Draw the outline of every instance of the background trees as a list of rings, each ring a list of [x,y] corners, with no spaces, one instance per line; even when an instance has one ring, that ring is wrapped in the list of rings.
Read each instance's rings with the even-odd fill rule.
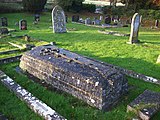
[[[64,9],[68,11],[72,10],[78,12],[82,9],[82,2],[84,2],[84,0],[53,0],[55,4],[58,4],[59,5]]]
[[[22,1],[24,9],[25,10],[31,12],[37,12],[35,13],[42,12],[42,10],[43,10],[45,5],[47,1],[48,0],[24,0]]]

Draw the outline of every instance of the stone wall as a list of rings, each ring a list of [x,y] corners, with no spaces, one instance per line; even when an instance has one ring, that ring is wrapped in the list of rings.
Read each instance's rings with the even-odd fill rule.
[[[117,70],[102,64],[101,62],[98,62],[84,57],[66,50],[58,48],[54,46],[42,46],[34,49],[28,52],[22,56],[20,64],[20,68],[25,71],[26,71],[31,74],[40,79],[45,81],[50,84],[54,87],[60,90],[67,92],[80,99],[86,102],[92,106],[96,107],[100,109],[108,109],[116,103],[122,95],[128,91],[128,84],[126,79],[124,75],[119,72]]]

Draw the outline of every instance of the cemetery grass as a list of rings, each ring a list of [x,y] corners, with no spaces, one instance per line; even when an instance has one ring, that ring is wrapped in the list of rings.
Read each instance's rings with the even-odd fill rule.
[[[82,25],[73,24],[69,21],[66,28],[76,28],[76,31],[70,31],[64,34],[53,34],[51,29],[48,28],[51,26],[50,18],[51,19],[50,13],[43,13],[40,22],[37,26],[32,24],[33,20],[33,15],[26,13],[15,13],[13,14],[3,14],[3,16],[7,17],[9,21],[9,28],[18,30],[18,27],[14,24],[21,18],[28,20],[28,30],[15,32],[11,33],[13,35],[22,35],[27,34],[32,37],[38,39],[48,42],[56,42],[58,46],[72,51],[92,58],[119,66],[140,73],[160,79],[160,64],[156,64],[156,60],[160,52],[160,35],[158,30],[152,30],[145,28],[141,28],[139,35],[140,44],[134,45],[127,44],[129,37],[121,37],[109,35],[98,33],[99,28],[89,27]],[[15,68],[20,63],[13,63],[11,64],[6,64],[1,66],[0,69],[5,72],[18,83],[44,102],[65,117],[69,119],[80,119],[78,120],[87,119],[94,120],[98,119],[102,120],[105,119],[110,120],[116,119],[118,120],[127,119],[131,116],[126,113],[126,105],[130,103],[133,100],[146,89],[160,92],[159,86],[148,83],[142,82],[144,81],[128,78],[130,85],[134,87],[129,91],[128,95],[123,98],[116,107],[109,112],[103,112],[91,107],[79,100],[65,93],[59,93],[48,90],[44,87],[38,84],[33,82],[25,76],[19,74],[15,72]],[[0,111],[7,115],[10,119],[14,118],[18,119],[22,119],[23,114],[25,110],[24,119],[30,118],[37,119],[42,119],[31,112],[28,107],[5,88],[1,83],[0,85],[0,97],[1,95],[0,103],[2,107],[0,107]],[[129,33],[131,28],[109,28],[106,30],[119,31],[125,33]],[[0,43],[0,51],[4,51],[7,50],[14,48],[6,43],[3,47]],[[16,40],[8,37],[6,38],[1,38],[0,41],[12,41],[22,43],[25,41],[21,40]],[[15,54],[1,55],[0,54],[0,58],[3,58],[16,55],[16,52]],[[156,120],[160,115],[159,113],[154,119]]]

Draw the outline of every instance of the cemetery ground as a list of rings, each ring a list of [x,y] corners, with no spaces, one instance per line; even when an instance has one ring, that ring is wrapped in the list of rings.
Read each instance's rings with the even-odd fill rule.
[[[71,23],[71,14],[69,14],[69,23],[67,23],[67,29],[75,28],[76,30],[72,31],[68,31],[68,33],[60,34],[54,34],[49,27],[52,26],[51,21],[51,13],[42,13],[40,21],[38,24],[33,24],[33,15],[26,13],[14,13],[10,14],[0,14],[8,18],[8,22],[9,24],[8,28],[17,30],[16,32],[11,32],[12,36],[22,36],[26,34],[37,40],[29,42],[32,44],[41,45],[47,44],[51,42],[56,42],[57,46],[74,52],[86,56],[121,67],[130,70],[156,78],[160,80],[160,64],[156,64],[157,57],[160,53],[160,30],[140,27],[139,39],[142,43],[130,45],[126,43],[130,40],[128,36],[120,36],[106,35],[98,32],[98,30],[103,30],[103,28],[96,28],[78,24]],[[126,109],[127,105],[131,102],[140,94],[146,89],[154,91],[160,92],[160,88],[159,85],[148,83],[141,80],[135,79],[128,77],[128,81],[130,86],[128,94],[124,96],[116,106],[107,112],[96,109],[77,99],[66,93],[55,90],[52,90],[45,87],[38,83],[34,82],[29,78],[26,75],[17,73],[15,68],[19,65],[19,61],[11,63],[0,65],[0,70],[2,70],[19,84],[34,95],[67,119],[72,120],[83,120],[81,119],[90,120],[119,120],[128,119],[132,118],[133,114],[131,113],[126,113]],[[30,119],[37,120],[42,118],[37,115],[28,108],[26,104],[19,99],[5,87],[0,83],[0,111],[9,119],[26,120]],[[0,39],[0,52],[14,49],[16,48],[7,43],[12,42],[21,45],[28,42],[23,39],[24,38],[19,38],[8,36]],[[15,22],[17,22],[22,18],[26,20],[28,25],[28,30],[19,31],[17,26],[15,26]],[[130,27],[122,27],[120,28],[105,28],[108,30],[117,31],[125,33],[130,33]],[[23,54],[23,50],[13,53],[4,54],[0,54],[0,58],[4,58],[21,54]],[[160,117],[160,111],[153,118],[154,120],[158,120]],[[89,16],[83,16],[85,18]]]

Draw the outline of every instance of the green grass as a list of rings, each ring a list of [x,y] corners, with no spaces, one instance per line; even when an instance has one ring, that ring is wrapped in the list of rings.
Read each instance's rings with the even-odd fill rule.
[[[121,37],[109,35],[98,33],[98,28],[88,27],[84,25],[80,25],[69,23],[67,24],[67,28],[76,28],[78,31],[71,31],[67,33],[63,34],[53,34],[51,29],[48,28],[51,26],[50,18],[51,20],[51,13],[43,13],[40,22],[37,26],[32,24],[33,20],[33,15],[28,13],[15,13],[13,14],[0,14],[3,16],[8,17],[9,23],[9,28],[16,29],[18,30],[18,27],[13,24],[22,18],[28,20],[28,30],[15,32],[11,34],[16,35],[22,35],[27,34],[32,37],[43,40],[47,42],[56,42],[58,46],[86,56],[90,57],[125,68],[131,70],[160,79],[160,64],[156,64],[156,60],[160,52],[160,32],[156,30],[152,30],[144,28],[140,28],[139,38],[142,43],[135,45],[125,44],[130,39],[127,37]],[[91,107],[85,103],[65,93],[61,93],[53,91],[48,90],[37,83],[33,82],[25,76],[19,74],[15,72],[15,68],[20,63],[13,63],[9,64],[1,65],[0,69],[4,71],[18,83],[37,97],[46,103],[55,110],[62,115],[68,119],[72,120],[83,120],[81,119],[90,120],[98,120],[96,119],[105,120],[123,120],[128,119],[129,116],[126,112],[126,106],[147,88],[154,91],[160,92],[160,86],[144,82],[136,79],[128,78],[130,86],[131,85],[135,87],[130,90],[128,95],[124,97],[118,105],[108,112],[103,112]],[[35,119],[41,119],[34,114],[30,117],[31,110],[28,109],[26,105],[21,102],[11,93],[4,87],[0,83],[0,96],[4,95],[0,100],[0,104],[4,105],[0,108],[0,112],[3,112],[7,117],[11,118],[21,119],[22,115],[26,110],[24,120],[28,118]],[[107,30],[118,31],[125,33],[129,33],[131,28],[108,28]],[[12,41],[16,42],[23,43],[24,41],[7,38],[2,38],[0,41]],[[12,47],[6,45],[2,47],[0,43],[0,51],[12,49]],[[17,107],[16,103],[21,106],[21,111],[16,111]],[[7,104],[7,99],[12,103],[12,101],[17,101],[12,104],[6,105],[3,103]],[[158,113],[153,119],[157,120],[160,116]],[[10,109],[15,112],[10,113]],[[2,92],[5,91],[5,94]]]
[[[31,41],[28,42],[23,39],[25,38],[14,38],[7,36],[9,37],[2,38],[0,41],[0,52],[12,50],[18,49],[20,48],[15,47],[10,44],[9,43],[9,42],[13,43],[22,47],[26,44],[32,44],[36,46],[45,45],[50,43],[44,41],[38,40],[36,40],[32,38]],[[5,58],[15,56],[23,53],[25,51],[23,50],[20,51],[12,53],[2,54],[0,55],[0,59],[3,58]]]
[[[126,106],[140,94],[146,89],[149,89],[155,91],[160,92],[160,89],[158,85],[155,85],[138,80],[130,78],[128,78],[129,82],[130,85],[134,85],[134,87],[128,92],[130,93],[123,97],[116,107],[114,107],[111,111],[107,112],[104,112],[91,107],[85,103],[65,93],[61,93],[54,91],[49,90],[44,87],[43,87],[37,83],[35,83],[31,80],[27,78],[28,77],[23,75],[15,72],[15,68],[20,63],[13,63],[11,64],[7,64],[2,66],[1,69],[6,72],[6,74],[10,76],[18,83],[33,94],[58,112],[62,115],[68,119],[73,120],[71,119],[83,120],[81,119],[90,120],[98,120],[96,119],[105,120],[114,120],[112,119],[120,120],[124,120],[128,118],[129,116],[130,115],[126,113]],[[3,105],[0,109],[0,111],[4,112],[8,117],[10,117],[10,113],[7,109],[8,107],[12,107],[14,108],[19,104],[21,103],[20,101],[16,104],[12,104],[12,106],[8,105],[8,106]],[[26,108],[26,104],[22,104],[21,107],[22,111],[20,112],[15,112],[16,118],[19,119],[21,118],[20,113],[21,115]],[[19,101],[14,97],[9,96],[13,99],[9,99],[12,101]],[[160,114],[157,114],[154,118],[156,120],[159,116],[160,118]],[[0,99],[0,103],[1,103],[5,102],[4,101],[5,96],[3,99]],[[26,119],[28,115],[28,119],[30,115],[30,114],[26,112]],[[6,88],[2,87],[6,92]],[[1,90],[0,95],[3,94]]]

